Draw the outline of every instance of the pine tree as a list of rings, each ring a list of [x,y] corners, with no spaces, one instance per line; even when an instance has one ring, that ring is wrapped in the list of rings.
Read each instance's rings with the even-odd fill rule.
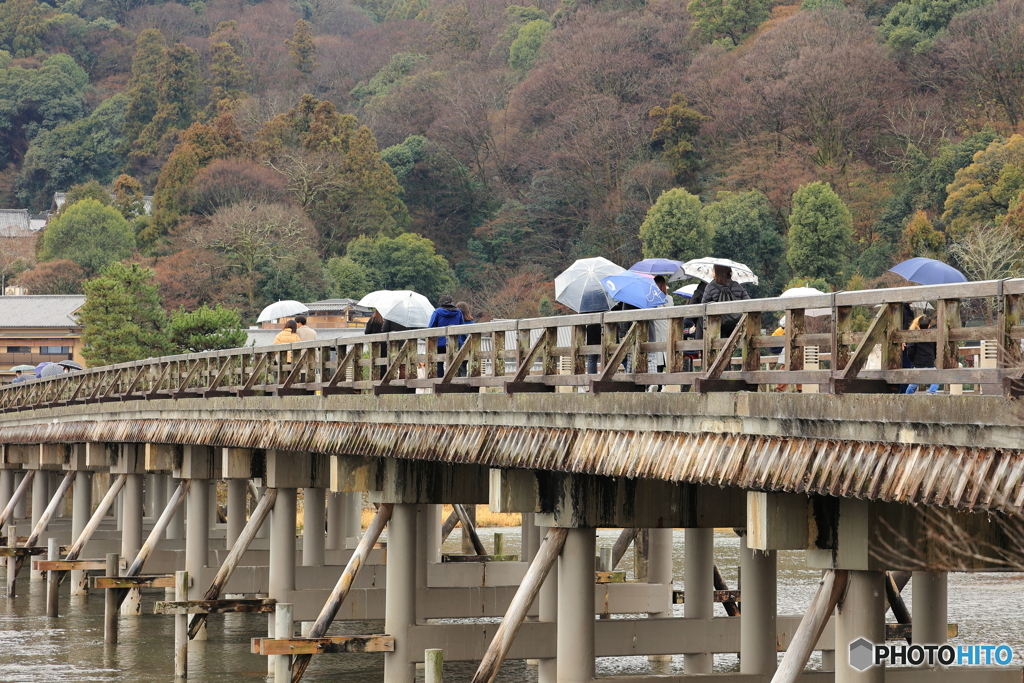
[[[217,304],[213,309],[205,305],[191,312],[180,309],[172,313],[169,327],[171,340],[176,352],[185,353],[225,349],[238,348],[246,345],[247,337],[240,314],[236,311]]]
[[[294,65],[299,71],[306,75],[311,74],[318,65],[317,58],[318,52],[313,38],[311,26],[305,20],[299,19],[296,23],[293,36],[286,43]]]
[[[147,156],[155,153],[159,142],[168,132],[186,129],[195,119],[198,111],[197,98],[200,81],[200,62],[198,52],[182,43],[178,43],[165,50],[157,72],[157,110],[151,121],[143,129],[135,145],[136,149],[132,156]]]
[[[244,97],[252,79],[249,71],[229,42],[223,41],[212,44],[211,50],[211,62],[210,66],[211,76],[209,83],[211,87],[210,108],[211,113],[224,108],[230,108],[232,103]]]
[[[673,93],[668,107],[655,107],[649,111],[649,117],[660,119],[659,124],[652,134],[652,142],[661,147],[664,159],[670,163],[678,181],[684,183],[692,180],[695,172],[699,166],[699,158],[695,149],[694,142],[700,130],[701,124],[708,118],[689,106],[687,99],[682,93]]]
[[[119,363],[165,355],[173,350],[167,331],[167,316],[162,308],[152,270],[135,264],[114,263],[106,268],[102,275],[85,284],[86,300],[78,316],[83,328],[83,356],[92,367]]]
[[[113,198],[113,205],[126,220],[133,220],[145,212],[143,197],[143,190],[140,182],[130,175],[122,174],[115,179],[111,191]]]
[[[174,150],[161,170],[154,195],[154,209],[152,218],[137,236],[140,249],[147,249],[155,245],[158,240],[169,232],[184,209],[181,192],[194,178],[199,169],[198,156],[194,146],[180,143]]]
[[[132,62],[132,76],[128,83],[127,94],[131,98],[124,130],[126,141],[129,146],[137,140],[142,131],[155,115],[157,110],[157,72],[166,48],[166,43],[163,35],[158,29],[145,29],[135,41],[136,50]]]

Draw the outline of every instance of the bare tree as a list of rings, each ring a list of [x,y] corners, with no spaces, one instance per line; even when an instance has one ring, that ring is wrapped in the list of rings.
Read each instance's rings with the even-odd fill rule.
[[[986,280],[1019,277],[1024,275],[1024,246],[1011,228],[1005,225],[982,224],[976,226],[960,239],[953,242],[949,248],[949,252],[959,263],[969,276],[976,280]]]

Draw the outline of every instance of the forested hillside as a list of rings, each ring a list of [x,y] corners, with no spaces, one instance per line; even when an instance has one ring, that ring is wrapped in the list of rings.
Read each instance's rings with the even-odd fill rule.
[[[451,290],[485,316],[504,317],[552,313],[550,279],[575,258],[599,254],[626,266],[645,255],[684,259],[712,254],[746,262],[763,277],[757,295],[775,294],[796,278],[837,289],[871,286],[898,259],[924,255],[952,260],[978,278],[1019,273],[1024,220],[1024,137],[1017,135],[1024,113],[1024,0],[805,0],[801,6],[750,0],[540,0],[532,7],[491,0],[194,0],[185,4],[136,0],[4,0],[0,16],[0,208],[49,209],[54,193],[72,190],[31,256],[4,253],[0,266],[35,293],[81,291],[83,282],[114,261],[133,261],[153,268],[167,309],[222,303],[247,315],[274,299],[356,296],[379,287],[416,289],[431,297]],[[153,214],[142,211],[142,195],[154,195]]]

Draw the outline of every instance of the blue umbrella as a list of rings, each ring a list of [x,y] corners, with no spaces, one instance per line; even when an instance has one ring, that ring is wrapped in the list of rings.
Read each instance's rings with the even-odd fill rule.
[[[36,378],[40,378],[43,368],[53,364],[50,362],[42,362],[35,366],[34,373]]]
[[[900,275],[909,281],[924,285],[930,285],[965,282],[969,280],[960,271],[940,261],[922,257],[918,257],[904,261],[891,268],[890,271]]]
[[[601,284],[612,299],[643,309],[661,306],[668,302],[667,296],[662,292],[651,277],[629,271],[620,274],[607,276],[601,280]]]
[[[629,268],[630,271],[652,275],[670,275],[676,272],[682,266],[682,262],[670,259],[656,258],[652,258],[639,261]]]

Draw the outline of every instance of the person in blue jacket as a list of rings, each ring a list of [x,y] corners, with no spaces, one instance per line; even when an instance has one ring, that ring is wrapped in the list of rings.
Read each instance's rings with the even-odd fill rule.
[[[464,324],[464,320],[463,315],[460,309],[454,305],[452,297],[448,295],[445,295],[440,297],[438,306],[433,313],[429,322],[428,327],[433,328]],[[447,338],[443,336],[438,338],[437,345],[438,353],[446,352]],[[437,376],[440,377],[444,375],[444,362],[438,362],[437,366]]]

